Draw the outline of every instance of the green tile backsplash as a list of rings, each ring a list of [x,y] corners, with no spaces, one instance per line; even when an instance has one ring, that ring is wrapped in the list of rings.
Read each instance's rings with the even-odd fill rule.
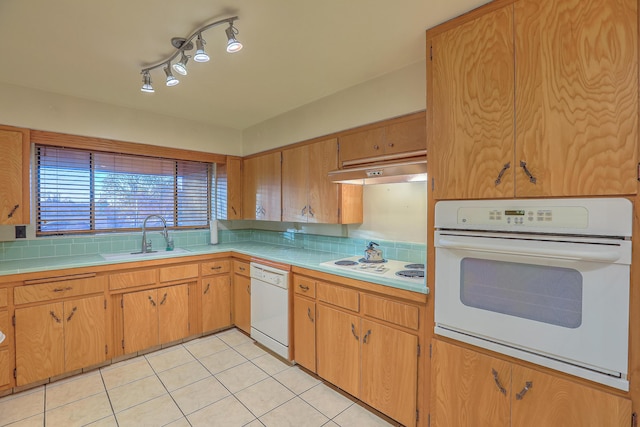
[[[105,253],[131,252],[141,249],[141,233],[127,233],[89,236],[38,238],[34,240],[20,240],[9,242],[0,242],[0,262],[16,260],[62,256],[91,255]],[[319,251],[335,253],[337,258],[362,254],[369,240],[288,232],[256,230],[220,230],[218,235],[219,243],[228,243],[252,241]],[[377,240],[386,258],[410,262],[426,262],[426,248],[424,244]],[[176,247],[187,248],[191,246],[207,245],[209,241],[209,229],[171,232]],[[164,249],[164,239],[160,234],[151,232],[147,235],[152,241],[154,249]]]

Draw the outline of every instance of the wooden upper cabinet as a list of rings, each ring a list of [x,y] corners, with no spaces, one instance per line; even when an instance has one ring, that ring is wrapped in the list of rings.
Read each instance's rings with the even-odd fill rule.
[[[428,172],[433,184],[431,190],[436,199],[493,198],[508,198],[514,195],[513,170],[514,119],[513,100],[514,95],[513,40],[513,6],[509,5],[432,36],[427,31],[427,48],[432,60],[427,59],[427,128]],[[509,166],[500,177],[500,173],[506,165]]]
[[[249,158],[243,161],[243,213],[244,219],[255,220],[281,221],[281,153],[280,151]]]
[[[638,27],[637,0],[610,1],[606,0],[581,1],[577,0],[550,1],[546,0],[523,0],[515,3],[516,91],[516,195],[523,197],[633,194],[637,193],[638,87]],[[522,160],[535,180],[534,184],[519,165]]]
[[[347,162],[357,163],[359,159],[363,161],[382,156],[393,156],[411,152],[422,151],[426,149],[426,126],[424,113],[418,113],[391,120],[340,136],[340,153],[339,158],[340,164]]]
[[[309,147],[306,145],[290,149],[283,150],[282,176],[282,220],[294,222],[307,222],[309,217],[309,171]],[[337,146],[336,148],[336,161],[337,159]]]
[[[217,165],[216,174],[216,185],[217,195],[216,199],[217,209],[217,219],[228,220],[235,220],[242,219],[242,159],[239,157],[228,156],[225,164],[221,164]]]
[[[561,1],[521,0],[499,8],[493,3],[427,32],[427,45],[432,57],[427,62],[427,83],[429,172],[435,199],[475,198],[546,197],[635,194],[637,190],[638,87],[637,2],[631,0]]]
[[[0,195],[0,223],[5,225],[26,224],[30,223],[30,215],[29,204],[30,190],[29,179],[30,133],[28,129],[24,129],[5,126],[0,126],[0,145],[4,153],[0,158]]]

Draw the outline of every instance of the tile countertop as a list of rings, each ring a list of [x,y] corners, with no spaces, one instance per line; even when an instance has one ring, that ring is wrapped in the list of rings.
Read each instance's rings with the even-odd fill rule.
[[[408,282],[404,280],[384,278],[349,270],[337,270],[320,265],[321,263],[345,257],[349,255],[283,246],[257,242],[237,242],[214,245],[185,246],[186,252],[171,254],[171,257],[179,257],[226,252],[234,252],[291,265],[392,287],[428,295],[429,291],[424,282],[418,283]],[[131,262],[131,259],[107,260],[98,254],[88,255],[40,258],[27,260],[5,261],[0,262],[0,276],[58,269],[73,268]],[[167,257],[167,252],[159,252],[147,255],[142,258],[137,258],[136,261],[158,259]]]

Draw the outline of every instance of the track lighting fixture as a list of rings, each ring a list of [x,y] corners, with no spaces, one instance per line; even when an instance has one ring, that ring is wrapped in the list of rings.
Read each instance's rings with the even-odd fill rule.
[[[242,49],[243,45],[236,38],[238,31],[232,24],[239,18],[235,16],[230,18],[222,19],[197,29],[188,38],[173,38],[171,42],[176,51],[169,58],[157,64],[146,67],[141,70],[143,77],[143,84],[141,91],[150,93],[154,92],[151,82],[151,71],[162,67],[166,75],[166,86],[176,86],[180,82],[172,73],[172,69],[177,73],[181,75],[187,75],[187,63],[190,56],[186,54],[186,51],[192,50],[194,46],[192,41],[196,38],[195,44],[196,51],[192,59],[196,62],[206,62],[210,59],[204,48],[206,41],[202,38],[202,33],[211,28],[226,23],[230,25],[225,31],[227,38],[227,44],[226,49],[228,53],[235,53]],[[172,65],[172,61],[178,57],[181,54],[180,60]]]

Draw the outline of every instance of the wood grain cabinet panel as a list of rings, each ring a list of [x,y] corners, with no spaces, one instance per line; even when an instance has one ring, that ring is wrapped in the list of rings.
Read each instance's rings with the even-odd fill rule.
[[[233,318],[235,326],[247,333],[250,334],[251,328],[251,284],[249,276],[234,274],[233,283]]]
[[[281,153],[279,151],[245,159],[243,161],[243,213],[244,219],[255,220],[281,221]]]
[[[217,195],[216,199],[218,219],[225,220],[237,220],[243,218],[242,213],[242,159],[238,157],[227,156],[225,165],[218,164],[216,168],[216,187]]]
[[[180,281],[197,278],[199,274],[199,268],[198,264],[186,264],[160,268],[159,271],[160,282],[167,282],[180,280]]]
[[[18,286],[14,288],[14,303],[17,305],[35,302],[54,300],[68,297],[99,293],[103,293],[105,283],[103,277],[87,277],[75,278],[72,276],[67,276],[55,281],[46,281],[42,283],[34,284],[29,284],[22,286]]]
[[[392,323],[396,325],[416,330],[419,328],[419,311],[418,307],[371,295],[364,294],[362,297],[362,308],[363,314],[374,318]]]
[[[124,272],[111,274],[109,277],[109,289],[114,290],[155,284],[157,280],[157,269],[145,269],[141,270],[127,271]]]
[[[0,308],[6,307],[8,303],[8,289],[4,288],[5,289],[0,289]]]
[[[216,274],[229,273],[231,269],[231,260],[216,260],[212,261],[201,263],[201,275],[204,276],[212,275]]]
[[[30,133],[29,129],[24,129],[5,126],[0,126],[0,145],[4,153],[0,158],[0,195],[0,224],[11,225],[28,224],[30,220],[29,177]]]
[[[229,274],[224,274],[216,276],[210,277],[202,279],[202,314],[203,332],[207,332],[212,331],[230,326],[232,321],[231,316],[231,279]]]
[[[71,371],[85,367],[95,365],[105,360],[106,354],[106,331],[105,300],[103,296],[94,297],[74,300],[64,302],[65,371]]]
[[[159,302],[158,307],[159,343],[163,344],[179,340],[188,336],[190,331],[189,322],[189,287],[187,283],[183,285],[173,286],[158,289],[157,297]]]
[[[296,295],[294,298],[294,312],[293,316],[294,328],[294,361],[313,372],[316,372],[316,328],[315,324],[316,318],[316,304],[313,300]]]
[[[0,348],[0,389],[10,386],[13,376],[13,369],[14,363],[8,348]]]
[[[342,308],[356,312],[358,312],[360,308],[360,295],[358,291],[340,286],[320,282],[317,285],[317,300]]]

